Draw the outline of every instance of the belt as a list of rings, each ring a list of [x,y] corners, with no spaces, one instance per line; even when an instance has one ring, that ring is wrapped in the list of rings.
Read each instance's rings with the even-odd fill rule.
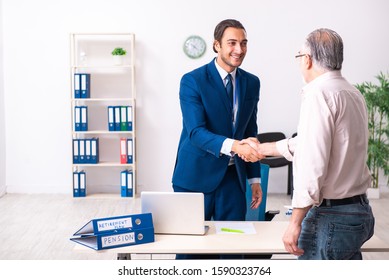
[[[322,203],[318,206],[321,207],[328,207],[344,205],[361,203],[362,202],[367,202],[367,199],[366,194],[361,194],[363,195],[357,195],[352,197],[340,199],[323,199]]]

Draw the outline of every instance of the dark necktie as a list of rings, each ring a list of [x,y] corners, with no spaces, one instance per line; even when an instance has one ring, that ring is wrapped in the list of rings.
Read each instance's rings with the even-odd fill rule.
[[[226,84],[226,89],[229,99],[231,108],[233,108],[233,89],[232,78],[231,74],[228,74],[226,78],[227,83]]]

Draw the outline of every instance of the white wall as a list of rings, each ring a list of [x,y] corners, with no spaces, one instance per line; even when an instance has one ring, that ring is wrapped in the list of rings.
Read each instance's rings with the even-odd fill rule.
[[[3,0],[4,48],[5,109],[7,157],[6,184],[9,192],[71,192],[71,170],[69,32],[134,32],[136,36],[136,64],[138,139],[138,182],[142,189],[169,190],[171,185],[171,178],[181,126],[181,116],[178,99],[179,81],[184,73],[209,62],[214,56],[212,49],[213,30],[216,24],[226,18],[236,18],[244,24],[248,33],[249,49],[242,68],[259,76],[262,83],[258,120],[260,132],[273,131],[284,131],[288,136],[295,132],[299,113],[299,93],[302,83],[294,57],[308,32],[320,27],[329,27],[340,33],[345,42],[345,58],[343,74],[353,83],[371,80],[380,70],[387,71],[389,59],[389,39],[387,35],[389,0],[320,1],[316,0],[285,1],[245,0],[198,0],[195,5],[179,0],[118,0],[114,1],[92,0],[73,0],[61,1],[39,0]],[[202,35],[208,43],[208,50],[202,59],[192,60],[184,56],[182,49],[184,39],[192,34]],[[270,181],[270,191],[286,192],[286,169],[273,172]]]
[[[4,91],[3,68],[3,35],[2,37],[3,31],[3,22],[4,21],[0,20],[0,197],[5,193],[6,189],[6,174],[5,163],[6,159],[5,138],[5,128],[4,97]],[[2,3],[0,0],[0,15],[2,15]],[[3,19],[3,16],[0,18]]]

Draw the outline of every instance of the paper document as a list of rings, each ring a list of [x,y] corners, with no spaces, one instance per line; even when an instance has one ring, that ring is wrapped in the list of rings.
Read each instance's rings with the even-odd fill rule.
[[[215,222],[215,227],[217,235],[218,234],[256,234],[256,231],[252,222]]]

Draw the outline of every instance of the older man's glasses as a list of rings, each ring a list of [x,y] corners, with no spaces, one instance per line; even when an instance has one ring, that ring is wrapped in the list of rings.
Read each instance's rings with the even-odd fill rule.
[[[299,55],[295,55],[295,58],[306,56],[310,57],[310,54],[297,54]]]

